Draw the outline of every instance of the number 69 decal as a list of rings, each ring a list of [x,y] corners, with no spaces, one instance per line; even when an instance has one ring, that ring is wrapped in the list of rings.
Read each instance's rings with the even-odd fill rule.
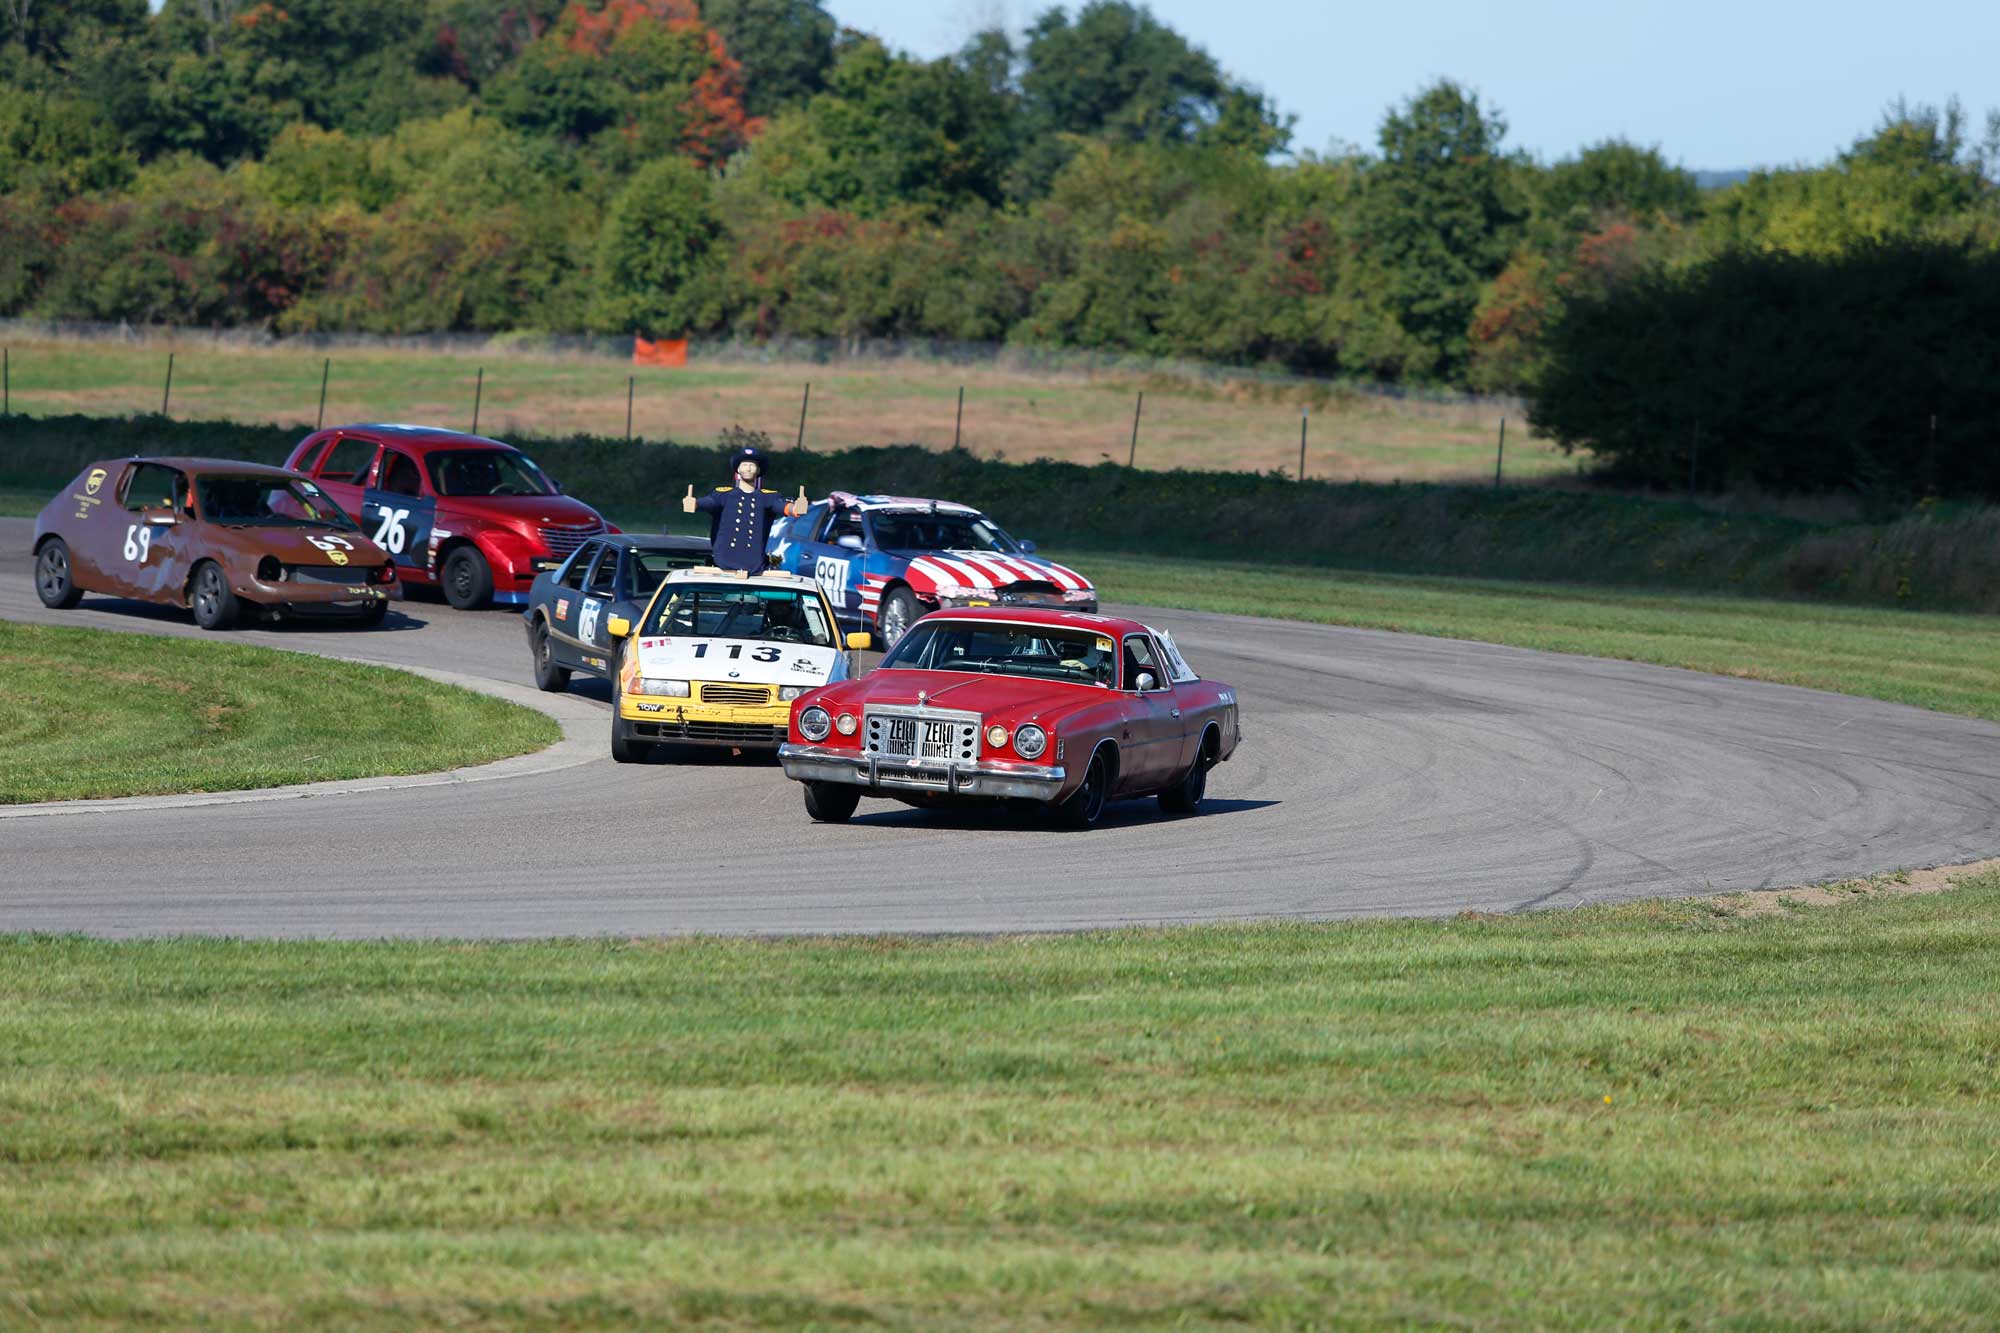
[[[144,563],[149,553],[151,536],[151,528],[147,525],[142,523],[128,526],[122,552],[124,558],[129,562]]]
[[[332,563],[338,566],[345,566],[349,561],[349,554],[356,548],[344,537],[329,535],[308,536],[308,541],[315,547],[327,554]]]

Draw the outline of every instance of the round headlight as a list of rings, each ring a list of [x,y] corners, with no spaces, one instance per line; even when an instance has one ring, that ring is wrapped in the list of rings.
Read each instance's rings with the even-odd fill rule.
[[[1024,759],[1035,759],[1045,752],[1047,745],[1047,737],[1044,729],[1032,724],[1025,724],[1018,728],[1014,735],[1014,748]]]
[[[836,727],[843,736],[850,736],[854,734],[857,728],[857,723],[852,713],[842,712],[836,722]]]
[[[816,742],[824,740],[830,734],[832,719],[826,710],[817,706],[812,706],[801,712],[798,719],[799,730],[808,740]]]
[[[1005,727],[996,723],[986,730],[986,739],[989,746],[995,749],[1004,748],[1007,742],[1009,733]]]

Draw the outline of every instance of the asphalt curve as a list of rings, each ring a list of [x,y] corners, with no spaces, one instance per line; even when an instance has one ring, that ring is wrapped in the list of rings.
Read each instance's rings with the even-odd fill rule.
[[[872,801],[845,827],[810,824],[796,789],[769,760],[616,766],[605,757],[544,774],[468,784],[183,809],[137,809],[0,820],[0,930],[135,935],[518,937],[591,934],[1031,931],[1157,923],[1500,911],[1791,885],[1845,875],[1974,860],[2000,851],[2000,727],[1889,704],[1667,669],[1471,643],[1238,617],[1162,611],[1141,613],[1172,630],[1198,671],[1238,686],[1244,745],[1214,776],[1203,815],[1168,820],[1151,801],[1116,806],[1100,829],[1079,835],[977,814],[950,816]],[[458,613],[437,602],[411,600],[378,631],[248,629],[232,639],[525,684],[529,661],[515,612]],[[0,519],[0,618],[156,633],[198,635],[184,616],[93,596],[68,613],[43,610],[31,591],[28,522]],[[603,691],[580,686],[576,693],[609,718]]]

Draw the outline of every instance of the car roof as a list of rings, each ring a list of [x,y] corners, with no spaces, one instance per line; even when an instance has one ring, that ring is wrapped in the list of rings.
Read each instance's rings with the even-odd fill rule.
[[[828,497],[836,507],[850,507],[865,512],[934,512],[961,515],[979,515],[981,510],[953,501],[875,494],[859,496],[837,490]]]
[[[403,423],[353,423],[329,428],[317,434],[345,434],[366,435],[393,442],[421,453],[440,448],[477,449],[482,448],[519,452],[518,448],[503,441],[442,427]]]
[[[236,460],[196,456],[149,456],[131,455],[113,459],[101,460],[92,466],[107,467],[128,463],[149,463],[165,466],[194,475],[225,473],[240,475],[293,479],[302,479],[302,474],[282,467]]]
[[[620,532],[622,533],[606,533],[593,538],[621,548],[644,548],[693,553],[706,553],[712,549],[711,541],[702,537]]]
[[[810,578],[776,570],[738,580],[733,574],[724,574],[711,565],[670,571],[663,580],[663,585],[691,582],[711,583],[749,587],[781,587],[797,589],[818,589],[818,583]]]
[[[1148,626],[1129,618],[1042,608],[968,608],[944,608],[922,617],[924,622],[939,620],[981,620],[1040,626],[1072,628],[1121,637],[1131,633],[1153,633]]]

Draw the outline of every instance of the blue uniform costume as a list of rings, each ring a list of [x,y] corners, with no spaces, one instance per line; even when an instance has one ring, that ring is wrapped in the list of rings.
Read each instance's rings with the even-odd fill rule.
[[[772,519],[784,515],[788,502],[773,490],[746,491],[733,485],[717,488],[715,492],[696,501],[696,509],[714,515],[711,537],[715,566],[755,574],[766,568],[766,547]]]

